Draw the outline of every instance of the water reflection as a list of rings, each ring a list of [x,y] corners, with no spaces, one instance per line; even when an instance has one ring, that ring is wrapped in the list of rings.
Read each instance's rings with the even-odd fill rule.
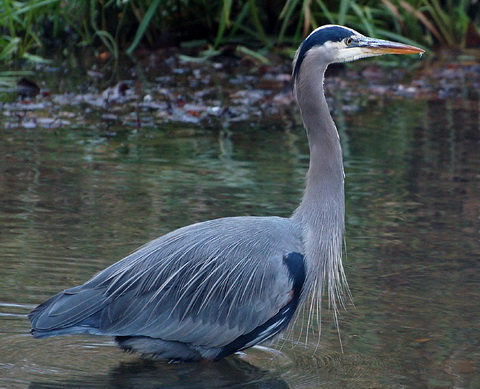
[[[272,374],[236,357],[232,357],[214,364],[204,363],[170,364],[145,360],[139,360],[128,362],[122,362],[118,366],[111,368],[107,375],[93,375],[88,377],[74,378],[59,382],[43,382],[33,383],[28,387],[32,389],[49,388],[129,388],[163,388],[167,389],[193,388],[238,388],[259,389],[276,388],[280,389],[289,387],[287,383],[279,377]]]
[[[470,109],[446,102],[429,102],[417,117],[404,114],[416,111],[410,103],[396,109],[394,117],[408,120],[396,135],[406,130],[408,144],[388,145],[384,148],[386,165],[378,164],[368,175],[359,174],[369,182],[351,184],[369,192],[369,202],[360,194],[350,197],[352,211],[359,219],[348,219],[359,228],[348,228],[351,257],[357,272],[350,272],[350,280],[356,303],[355,314],[360,321],[352,321],[352,343],[393,360],[400,355],[409,355],[401,363],[399,373],[405,376],[400,382],[428,387],[449,387],[455,383],[463,387],[474,387],[479,378],[479,290],[478,270],[480,198],[478,169],[480,161],[477,150],[480,139],[478,128],[478,104],[467,104]],[[382,127],[370,132],[370,136],[385,137]],[[355,206],[357,196],[362,203],[359,207]]]

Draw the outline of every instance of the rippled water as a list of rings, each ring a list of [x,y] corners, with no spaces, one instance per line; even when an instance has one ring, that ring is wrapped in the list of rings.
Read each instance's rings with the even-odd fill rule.
[[[211,218],[236,215],[289,215],[299,201],[308,160],[306,140],[301,126],[286,129],[278,123],[257,127],[239,123],[223,129],[182,125],[125,131],[114,137],[104,137],[94,130],[79,128],[44,129],[0,128],[0,335],[0,387],[109,387],[202,388],[225,387],[266,388],[390,388],[411,387],[434,388],[480,388],[480,263],[479,258],[480,200],[480,109],[478,101],[430,101],[399,99],[385,102],[382,107],[368,106],[357,114],[336,117],[345,152],[347,203],[347,255],[344,263],[355,303],[340,315],[340,325],[343,353],[329,311],[324,311],[321,343],[298,334],[271,349],[259,349],[213,364],[169,364],[141,360],[137,356],[121,353],[109,338],[81,336],[36,340],[29,335],[29,323],[25,315],[37,304],[61,289],[79,284],[146,241],[179,226]]]

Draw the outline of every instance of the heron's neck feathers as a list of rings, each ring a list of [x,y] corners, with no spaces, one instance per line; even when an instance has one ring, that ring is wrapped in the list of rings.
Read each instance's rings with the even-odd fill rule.
[[[327,65],[319,65],[311,64],[311,59],[307,56],[303,62],[301,71],[297,76],[294,87],[294,93],[300,108],[302,117],[308,138],[310,150],[310,161],[303,201],[293,216],[300,217],[304,222],[314,224],[333,218],[330,222],[337,223],[339,228],[343,231],[344,205],[344,176],[342,150],[337,130],[330,113],[325,97],[323,87],[323,77],[319,77],[319,74],[324,75]]]
[[[319,298],[323,290],[327,291],[329,302],[336,312],[338,306],[343,304],[343,296],[348,293],[341,257],[343,241],[345,208],[343,159],[339,137],[325,98],[323,88],[323,78],[318,75],[323,75],[327,66],[316,58],[307,56],[303,60],[302,67],[295,80],[294,91],[308,136],[310,151],[310,162],[304,195],[301,203],[291,218],[303,228],[307,266],[311,267],[310,276],[306,285],[310,291],[314,290]]]

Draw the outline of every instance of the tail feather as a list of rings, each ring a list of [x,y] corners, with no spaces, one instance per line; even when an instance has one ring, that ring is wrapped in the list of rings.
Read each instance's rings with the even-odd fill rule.
[[[32,334],[36,337],[46,337],[59,335],[88,333],[99,334],[100,311],[108,304],[108,299],[104,298],[103,289],[90,288],[88,289],[78,287],[66,290],[52,297],[31,311],[28,317],[32,324]]]

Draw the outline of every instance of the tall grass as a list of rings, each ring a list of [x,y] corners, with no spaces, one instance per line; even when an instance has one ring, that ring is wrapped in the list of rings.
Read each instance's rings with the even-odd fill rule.
[[[471,33],[477,35],[480,33],[478,21],[478,15],[475,14],[472,7],[479,6],[470,0],[419,0],[415,1],[395,0],[381,0],[390,12],[396,23],[398,29],[405,33],[412,35],[426,44],[431,45],[437,45],[454,49],[465,49],[469,27],[475,28]]]
[[[141,45],[152,48],[161,44],[200,39],[210,44],[215,48],[228,42],[236,42],[245,45],[261,45],[268,48],[288,42],[298,42],[313,29],[325,23],[346,24],[369,35],[417,43],[428,46],[436,45],[462,49],[466,47],[467,34],[478,29],[480,15],[470,16],[472,0],[255,0],[29,0],[1,0],[0,5],[0,63],[17,59],[40,60],[48,48],[65,49],[73,45],[88,46],[108,51],[117,57],[121,51],[132,55]]]
[[[354,0],[340,0],[336,1],[320,0],[287,0],[280,16],[282,22],[279,35],[281,41],[284,37],[286,32],[292,25],[292,21],[296,21],[294,32],[295,37],[304,36],[313,29],[326,22],[334,24],[348,25],[360,30],[368,35],[398,40],[407,43],[415,43],[426,46],[432,46],[436,45],[456,49],[465,49],[468,31],[480,37],[480,13],[472,12],[474,7],[480,6],[469,0]]]
[[[0,60],[4,60],[16,56],[21,58],[30,56],[29,51],[36,47],[42,46],[42,36],[36,28],[39,22],[43,21],[46,15],[50,14],[54,15],[58,13],[56,9],[61,2],[57,0],[40,0],[42,1],[28,0],[23,2],[8,0],[4,0],[0,5],[0,23],[2,35],[0,39]]]

